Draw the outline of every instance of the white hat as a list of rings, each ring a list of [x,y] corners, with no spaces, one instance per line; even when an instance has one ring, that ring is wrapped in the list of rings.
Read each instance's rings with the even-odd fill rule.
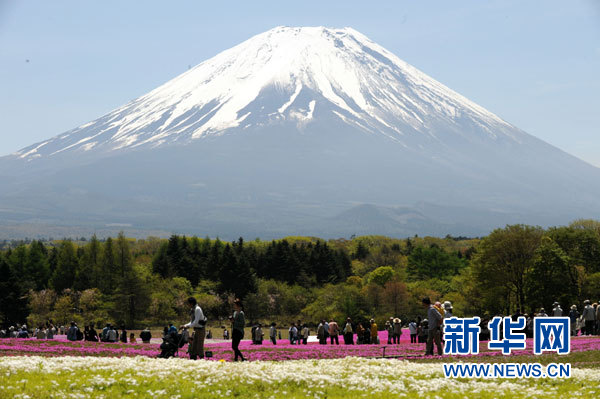
[[[452,305],[450,301],[445,301],[443,305],[444,309],[449,310],[453,309]]]

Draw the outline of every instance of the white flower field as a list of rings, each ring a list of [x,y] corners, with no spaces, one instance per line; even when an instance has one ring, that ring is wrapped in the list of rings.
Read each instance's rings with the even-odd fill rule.
[[[444,379],[441,363],[419,363],[389,359],[368,359],[351,357],[340,359],[237,363],[208,361],[191,361],[184,359],[153,359],[144,357],[124,358],[80,357],[33,357],[5,357],[0,360],[0,398],[110,398],[114,397],[197,398],[244,397],[257,398],[349,398],[353,397],[398,398],[427,397],[449,398],[556,397],[594,397],[600,393],[600,370],[573,368],[571,379]]]

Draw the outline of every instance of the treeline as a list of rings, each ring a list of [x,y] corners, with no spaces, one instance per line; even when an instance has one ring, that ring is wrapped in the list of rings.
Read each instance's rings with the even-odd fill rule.
[[[219,293],[232,293],[243,299],[249,292],[255,292],[257,278],[274,280],[291,284],[297,283],[305,287],[319,286],[325,283],[336,283],[345,280],[351,273],[351,261],[345,250],[333,249],[324,241],[291,243],[285,239],[268,243],[257,241],[246,244],[242,238],[232,243],[224,243],[219,240],[212,241],[208,238],[201,240],[196,237],[190,239],[174,235],[161,245],[152,263],[152,270],[164,278],[175,277],[184,277],[195,287],[201,280],[211,280],[219,282]]]
[[[580,220],[570,225],[545,229],[533,226],[515,225],[495,230],[487,237],[472,239],[461,237],[413,237],[400,240],[376,235],[327,241],[309,237],[293,237],[272,241],[245,241],[241,239],[231,242],[174,235],[168,239],[149,238],[144,240],[127,239],[123,234],[101,241],[94,237],[85,241],[62,240],[53,242],[32,241],[0,252],[0,316],[3,324],[27,321],[36,325],[51,319],[60,324],[73,320],[98,323],[107,321],[132,327],[161,324],[188,317],[184,301],[190,295],[195,295],[212,321],[229,315],[232,299],[239,296],[245,300],[247,317],[251,320],[288,322],[300,318],[308,322],[332,317],[341,319],[349,316],[357,320],[374,317],[381,326],[391,315],[407,320],[423,313],[420,299],[427,295],[433,300],[451,300],[456,315],[480,315],[511,314],[518,310],[529,313],[559,301],[564,309],[585,299],[600,300],[600,221]]]

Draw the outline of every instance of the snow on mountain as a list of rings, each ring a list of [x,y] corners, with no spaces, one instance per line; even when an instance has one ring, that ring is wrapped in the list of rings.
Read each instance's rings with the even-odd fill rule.
[[[506,223],[559,224],[581,217],[599,217],[600,170],[526,133],[422,73],[353,29],[303,28],[278,27],[254,37],[202,63],[152,91],[94,121],[0,159],[0,229],[24,223],[79,226],[92,230],[107,225],[132,225],[145,231],[157,229],[233,238],[244,236],[274,237],[302,234],[336,237],[358,234],[386,234],[400,236],[423,234],[479,235]]]
[[[415,147],[425,141],[441,141],[452,140],[447,129],[440,133],[437,126],[450,126],[453,134],[465,137],[470,134],[460,127],[467,125],[477,126],[484,136],[477,139],[520,141],[519,133],[500,118],[434,80],[351,28],[331,29],[320,27],[276,27],[219,54],[144,95],[98,119],[44,142],[26,148],[13,155],[28,160],[70,152],[100,152],[158,146],[176,142],[183,143],[213,135],[219,135],[232,128],[247,128],[293,121],[301,128],[326,113],[369,134],[382,134],[406,147]],[[275,104],[253,106],[260,94],[266,90],[275,90]]]

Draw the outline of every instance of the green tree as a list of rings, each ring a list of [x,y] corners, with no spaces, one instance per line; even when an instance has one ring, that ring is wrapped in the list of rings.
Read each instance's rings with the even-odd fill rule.
[[[120,278],[124,278],[126,274],[130,271],[131,265],[131,254],[130,250],[129,243],[125,237],[123,232],[121,231],[118,236],[115,247],[115,255],[116,267],[118,274]]]
[[[526,292],[529,305],[536,309],[540,307],[545,307],[550,308],[554,301],[558,301],[566,306],[576,300],[578,293],[578,277],[576,269],[571,266],[569,258],[563,250],[549,237],[543,237],[541,244],[536,250],[532,268],[527,275],[526,282],[527,287]]]
[[[47,287],[50,276],[50,269],[48,261],[48,254],[44,244],[40,241],[33,241],[30,246],[27,255],[27,260],[24,272],[31,284],[30,288],[37,290],[41,290]]]
[[[573,263],[584,266],[588,273],[600,272],[600,235],[596,233],[595,229],[579,227],[555,227],[548,230],[547,235],[560,246],[563,251],[569,256]]]
[[[368,283],[378,284],[380,287],[384,287],[394,276],[395,273],[393,268],[389,266],[381,266],[376,269],[368,275]]]
[[[9,325],[15,323],[20,323],[24,322],[27,315],[27,309],[28,303],[25,290],[8,263],[1,254],[0,257],[0,319],[3,325]]]
[[[112,310],[114,317],[119,323],[123,323],[127,329],[136,327],[138,322],[142,320],[147,308],[150,303],[150,293],[148,283],[149,277],[148,273],[142,265],[134,265],[128,267],[125,271],[123,276],[119,279],[117,288],[114,293],[114,305]]]
[[[66,289],[74,287],[73,286],[78,269],[78,260],[75,245],[69,240],[64,240],[59,247],[58,252],[57,266],[51,279],[51,285],[57,292],[61,292]]]
[[[106,305],[105,307],[104,297],[98,288],[91,288],[81,292],[79,298],[79,308],[86,322],[91,323],[94,325],[98,325],[104,323],[108,320],[108,310]]]
[[[112,238],[108,237],[105,242],[101,266],[101,277],[99,280],[99,287],[104,294],[111,294],[116,287],[117,277],[117,270],[115,256],[115,251]]]
[[[73,294],[73,293],[68,290],[56,300],[52,314],[53,320],[59,325],[63,325],[67,326],[72,320],[79,324],[83,322],[83,319],[76,305],[76,299]]]
[[[28,324],[34,327],[37,327],[43,325],[47,322],[52,319],[52,314],[57,297],[55,291],[50,289],[37,291],[30,291],[29,295],[30,313],[27,319]]]
[[[496,229],[487,237],[483,239],[472,263],[474,271],[472,275],[480,286],[480,292],[484,295],[491,294],[496,295],[500,292],[504,299],[503,303],[495,305],[497,309],[491,309],[492,312],[502,312],[511,313],[516,308],[523,309],[526,304],[526,279],[533,267],[537,249],[540,245],[543,231],[540,227],[536,227],[524,225],[510,225],[503,229]],[[499,305],[504,305],[502,309]]]
[[[222,265],[219,271],[219,282],[221,286],[221,292],[226,293],[231,293],[240,298],[244,298],[248,293],[256,291],[257,286],[256,277],[253,271],[244,259],[238,259],[236,252],[242,250],[235,249],[228,243],[224,249],[222,257]]]
[[[433,278],[449,278],[458,274],[461,269],[466,266],[466,262],[459,258],[454,254],[450,254],[438,246],[434,244],[428,248],[420,246],[412,250],[408,258],[408,263],[407,272],[411,280],[421,280]]]

